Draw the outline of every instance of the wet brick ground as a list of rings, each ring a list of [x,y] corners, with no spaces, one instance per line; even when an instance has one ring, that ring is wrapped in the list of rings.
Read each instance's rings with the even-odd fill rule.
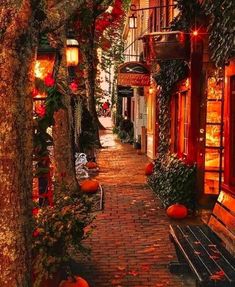
[[[170,261],[176,260],[175,251],[172,244],[169,239],[169,224],[176,223],[168,219],[160,203],[146,184],[146,178],[144,175],[144,167],[148,160],[145,155],[138,155],[130,144],[122,144],[112,135],[111,129],[107,129],[101,136],[103,147],[98,154],[98,163],[100,167],[100,171],[97,177],[104,189],[105,195],[104,210],[98,214],[95,222],[96,226],[95,230],[87,242],[87,245],[91,247],[91,261],[83,263],[82,267],[81,274],[89,283],[91,287],[179,287],[195,287],[194,280],[189,276],[185,276],[172,275],[168,270],[167,266]]]

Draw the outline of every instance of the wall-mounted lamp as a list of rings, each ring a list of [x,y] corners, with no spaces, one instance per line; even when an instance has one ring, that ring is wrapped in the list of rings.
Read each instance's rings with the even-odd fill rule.
[[[129,28],[132,29],[136,29],[137,27],[137,17],[134,13],[130,16],[129,17]]]

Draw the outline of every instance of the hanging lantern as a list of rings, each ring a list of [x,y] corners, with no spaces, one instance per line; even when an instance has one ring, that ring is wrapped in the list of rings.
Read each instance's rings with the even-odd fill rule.
[[[34,97],[34,102],[38,99],[42,99],[46,97],[46,93],[40,89],[41,84],[37,81],[40,80],[44,81],[50,74],[51,77],[55,77],[56,70],[56,66],[57,68],[59,64],[59,54],[57,49],[51,47],[48,42],[46,38],[41,38],[40,40],[40,44],[37,51],[37,56],[34,69],[34,72],[36,80],[36,87],[32,96]],[[37,95],[36,93],[37,90]]]
[[[137,17],[134,13],[130,16],[129,17],[129,28],[132,29],[136,29],[137,27]]]
[[[49,44],[45,43],[47,44],[40,45],[37,52],[37,57],[35,65],[35,69],[34,74],[35,72],[35,77],[40,79],[44,80],[47,75],[49,74],[53,75],[54,73],[54,68],[57,56],[57,49],[50,47]]]
[[[74,39],[67,39],[66,56],[67,64],[68,68],[70,66],[77,66],[79,62],[79,54],[78,45],[78,41]]]

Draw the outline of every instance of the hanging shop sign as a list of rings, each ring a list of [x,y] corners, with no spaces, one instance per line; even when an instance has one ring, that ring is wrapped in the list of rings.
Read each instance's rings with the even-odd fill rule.
[[[117,88],[118,96],[121,97],[132,97],[133,95],[133,89],[132,87],[124,86],[118,86]]]
[[[145,61],[149,64],[154,61],[159,60],[185,59],[189,58],[189,51],[190,51],[189,47],[188,35],[180,31],[171,31],[169,32],[155,32],[144,35],[142,38],[144,49],[144,57]]]
[[[128,62],[119,66],[118,75],[118,85],[123,86],[149,86],[150,84],[150,74],[149,70],[147,66],[141,63],[137,62]]]

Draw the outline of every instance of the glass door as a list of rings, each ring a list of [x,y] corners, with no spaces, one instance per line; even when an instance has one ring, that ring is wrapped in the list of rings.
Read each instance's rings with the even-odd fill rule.
[[[206,112],[206,123],[205,130],[206,134],[205,145],[205,162],[204,185],[204,193],[208,195],[216,195],[219,193],[222,180],[223,180],[223,175],[224,165],[223,167],[224,157],[223,122],[223,78],[213,76],[209,76],[207,82],[207,89]]]

